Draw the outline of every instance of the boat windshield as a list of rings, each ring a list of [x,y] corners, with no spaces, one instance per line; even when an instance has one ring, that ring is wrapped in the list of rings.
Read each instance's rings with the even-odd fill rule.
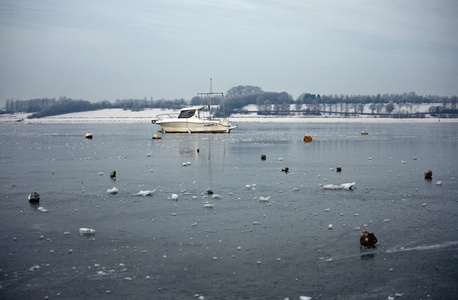
[[[179,118],[189,118],[193,116],[195,112],[194,108],[193,110],[185,110],[181,111],[178,117]]]

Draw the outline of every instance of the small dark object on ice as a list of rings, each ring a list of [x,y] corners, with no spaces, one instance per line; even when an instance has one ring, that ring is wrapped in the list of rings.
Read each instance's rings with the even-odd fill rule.
[[[213,192],[210,188],[208,191],[207,189],[207,194],[210,194],[208,195],[213,194]]]
[[[368,231],[362,231],[360,238],[360,242],[361,246],[368,247],[375,247],[373,246],[377,243],[377,239],[373,233],[369,233]]]
[[[287,167],[286,167],[282,169],[282,172],[288,173],[289,172],[289,168]]]
[[[433,174],[431,170],[429,170],[424,173],[425,179],[432,179],[432,174]]]
[[[40,198],[38,193],[36,192],[32,192],[28,197],[29,202],[31,203],[35,203],[39,202]]]
[[[92,133],[88,132],[85,136],[86,139],[92,139],[93,138]]]
[[[266,155],[264,154],[261,155],[261,160],[266,160]]]
[[[336,169],[336,172],[341,172],[342,170],[342,169],[339,165]]]
[[[198,154],[200,151],[198,147],[197,152]]]
[[[116,171],[112,171],[110,174],[110,178],[112,179],[116,179]]]

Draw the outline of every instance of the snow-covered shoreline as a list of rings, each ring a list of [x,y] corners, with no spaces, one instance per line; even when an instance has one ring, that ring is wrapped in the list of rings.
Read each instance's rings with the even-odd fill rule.
[[[28,119],[29,114],[22,113],[16,114],[8,114],[0,115],[0,123],[31,123],[35,124],[84,123],[151,123],[151,121],[157,114],[174,113],[179,112],[174,110],[150,109],[137,112],[133,112],[129,110],[117,109],[105,109],[101,110],[74,113],[59,115],[36,119]],[[247,122],[270,123],[366,123],[412,123],[416,122],[427,123],[445,122],[452,123],[458,123],[458,119],[440,119],[431,117],[423,118],[413,118],[405,119],[373,117],[369,115],[365,115],[360,117],[351,117],[329,116],[325,115],[319,116],[289,116],[285,117],[277,116],[259,116],[254,114],[243,115],[240,114],[229,117],[230,121],[234,124]]]

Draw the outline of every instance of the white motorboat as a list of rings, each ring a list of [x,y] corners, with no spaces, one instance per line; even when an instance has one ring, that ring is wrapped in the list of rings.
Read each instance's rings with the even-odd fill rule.
[[[203,99],[208,98],[208,105],[202,105],[184,108],[181,109],[180,113],[174,114],[159,114],[152,121],[153,124],[157,124],[161,126],[163,132],[168,133],[228,133],[233,129],[237,128],[237,126],[232,126],[227,118],[212,118],[211,105],[211,98],[214,96],[222,96],[222,103],[224,103],[224,97],[223,93],[213,93],[210,82],[210,93],[201,93],[197,94]]]

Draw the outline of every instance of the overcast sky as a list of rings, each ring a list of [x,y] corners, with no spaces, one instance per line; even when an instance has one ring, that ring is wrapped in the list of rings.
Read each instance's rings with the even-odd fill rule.
[[[323,94],[374,94],[414,92],[420,95],[458,95],[458,1],[454,0],[315,1],[293,0],[103,0],[0,0],[0,106],[4,105],[6,99],[57,98],[61,96],[94,101],[134,98],[174,99],[179,98],[190,99],[198,93],[209,91],[209,79],[213,77],[213,92],[223,92],[237,85],[252,85],[261,87],[264,91],[289,92],[295,99],[304,92]]]

